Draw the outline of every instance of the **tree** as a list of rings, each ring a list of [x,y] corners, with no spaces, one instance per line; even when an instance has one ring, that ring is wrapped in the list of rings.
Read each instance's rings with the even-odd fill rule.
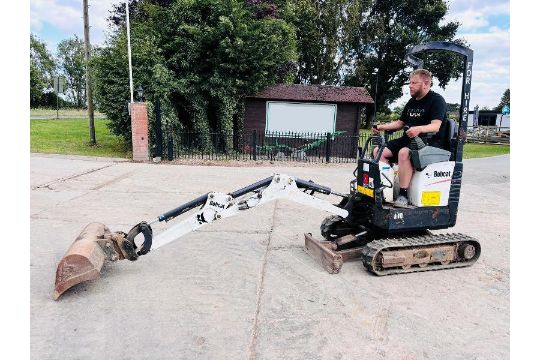
[[[447,103],[447,108],[448,112],[459,112],[460,110],[460,104],[458,103]]]
[[[399,115],[397,116],[401,116],[401,115],[406,104],[407,103],[402,103],[402,104],[395,106],[393,110],[392,108],[392,113]]]
[[[241,129],[243,97],[288,78],[291,61],[296,61],[296,53],[294,28],[281,19],[277,18],[271,7],[265,10],[261,6],[236,0],[179,0],[173,3],[141,0],[132,4],[137,8],[130,10],[132,45],[133,71],[135,86],[140,84],[144,89],[148,99],[165,98],[173,106],[178,117],[179,126],[183,129],[197,132],[200,136],[199,146],[209,146],[209,131],[228,132]],[[129,99],[125,29],[121,26],[122,19],[119,15],[117,29],[96,60],[96,94],[101,108],[110,118],[113,131],[129,140],[130,136],[126,105]]]
[[[56,65],[54,59],[47,49],[45,44],[32,34],[30,36],[30,101],[31,107],[45,105],[43,102],[44,94],[52,89],[52,79],[55,73]]]
[[[493,111],[500,112],[501,112],[503,107],[506,105],[509,107],[510,107],[510,89],[506,89],[503,94],[500,102],[499,105],[494,108]]]
[[[114,40],[102,48],[95,48],[96,54],[92,59],[92,68],[94,72],[93,78],[95,82],[95,93],[97,108],[106,115],[111,120],[108,125],[112,133],[123,137],[126,141],[130,142],[131,132],[131,125],[128,110],[128,104],[130,100],[128,64],[127,60],[126,38],[125,31],[116,36]]]
[[[463,40],[455,38],[459,24],[451,21],[441,26],[441,21],[447,13],[448,5],[442,0],[379,0],[374,2],[365,20],[360,24],[357,36],[354,40],[352,55],[353,63],[345,77],[344,84],[354,86],[367,86],[376,98],[378,108],[385,111],[390,103],[402,96],[402,87],[408,80],[404,58],[408,47],[427,41],[451,41],[461,44],[465,44]],[[424,55],[425,67],[430,70],[439,81],[439,85],[444,88],[451,79],[457,79],[461,73],[461,63],[459,57],[446,53],[433,53]],[[375,78],[372,74],[375,68],[379,69],[378,92],[374,95]]]
[[[75,35],[73,38],[62,40],[58,45],[57,53],[60,68],[67,81],[69,91],[68,94],[77,108],[81,108],[85,106],[86,100],[85,65],[84,52],[84,44],[82,40]]]
[[[295,81],[296,83],[313,84],[339,84],[342,80],[344,68],[350,65],[350,54],[354,40],[358,35],[359,30],[358,26],[364,19],[364,14],[371,1],[367,0],[332,0],[328,1],[312,0],[299,0],[291,4],[291,11],[284,13],[285,19],[296,27],[296,31],[299,57],[298,62],[298,70]]]

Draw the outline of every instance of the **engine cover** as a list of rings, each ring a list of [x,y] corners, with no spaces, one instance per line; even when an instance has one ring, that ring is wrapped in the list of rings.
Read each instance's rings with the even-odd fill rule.
[[[454,170],[455,162],[453,161],[447,161],[428,165],[422,171],[415,171],[409,189],[409,200],[412,205],[420,207],[431,206],[447,206],[452,176]]]

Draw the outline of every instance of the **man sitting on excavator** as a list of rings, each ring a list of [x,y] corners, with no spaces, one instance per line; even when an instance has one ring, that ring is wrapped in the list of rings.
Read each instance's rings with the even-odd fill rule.
[[[441,147],[441,140],[439,134],[442,122],[446,120],[447,105],[443,97],[430,89],[432,84],[432,74],[426,69],[417,69],[411,73],[409,87],[411,98],[405,106],[399,119],[390,123],[373,126],[372,133],[377,134],[382,130],[396,131],[408,126],[402,137],[389,141],[383,151],[380,160],[388,164],[396,154],[399,167],[399,178],[400,188],[398,198],[394,201],[394,205],[400,207],[408,207],[408,190],[414,171],[410,158],[410,152],[409,145],[413,137],[420,136],[430,146]],[[436,133],[427,142],[426,139],[428,133]],[[379,148],[375,147],[373,154],[376,156]]]

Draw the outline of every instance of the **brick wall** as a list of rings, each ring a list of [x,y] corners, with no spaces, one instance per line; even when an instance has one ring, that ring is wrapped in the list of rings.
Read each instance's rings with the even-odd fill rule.
[[[358,131],[359,115],[359,109],[360,105],[355,103],[340,103],[337,105],[336,126],[336,131],[346,131],[346,135],[357,135]]]
[[[131,103],[131,115],[132,139],[133,161],[149,161],[148,138],[148,124],[147,103],[142,102]]]
[[[265,131],[266,121],[266,100],[262,99],[252,99],[250,98],[246,100],[245,114],[244,127],[245,130],[251,130],[255,129],[261,133]]]

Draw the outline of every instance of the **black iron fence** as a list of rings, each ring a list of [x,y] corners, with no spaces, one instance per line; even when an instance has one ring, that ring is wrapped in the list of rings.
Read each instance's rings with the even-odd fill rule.
[[[370,131],[363,131],[357,136],[348,135],[343,132],[326,133],[263,132],[255,130],[250,130],[238,133],[228,132],[215,132],[204,135],[197,132],[175,131],[164,131],[163,136],[163,143],[159,146],[154,145],[153,156],[160,156],[171,161],[175,159],[228,160],[297,161],[306,162],[345,163],[356,161],[358,147],[363,147],[367,139],[370,135]],[[474,127],[470,127],[467,130],[467,142],[474,143],[509,143],[509,128]],[[389,137],[389,139],[401,136],[403,132],[396,132]]]
[[[340,131],[333,133],[303,133],[281,132],[263,132],[255,130],[249,130],[241,133],[225,132],[216,132],[205,135],[195,132],[165,132],[163,138],[162,152],[161,156],[169,160],[180,159],[227,160],[254,160],[344,163],[356,161],[357,151],[359,146],[363,147],[370,134],[369,132],[363,132],[358,136],[347,135]]]

